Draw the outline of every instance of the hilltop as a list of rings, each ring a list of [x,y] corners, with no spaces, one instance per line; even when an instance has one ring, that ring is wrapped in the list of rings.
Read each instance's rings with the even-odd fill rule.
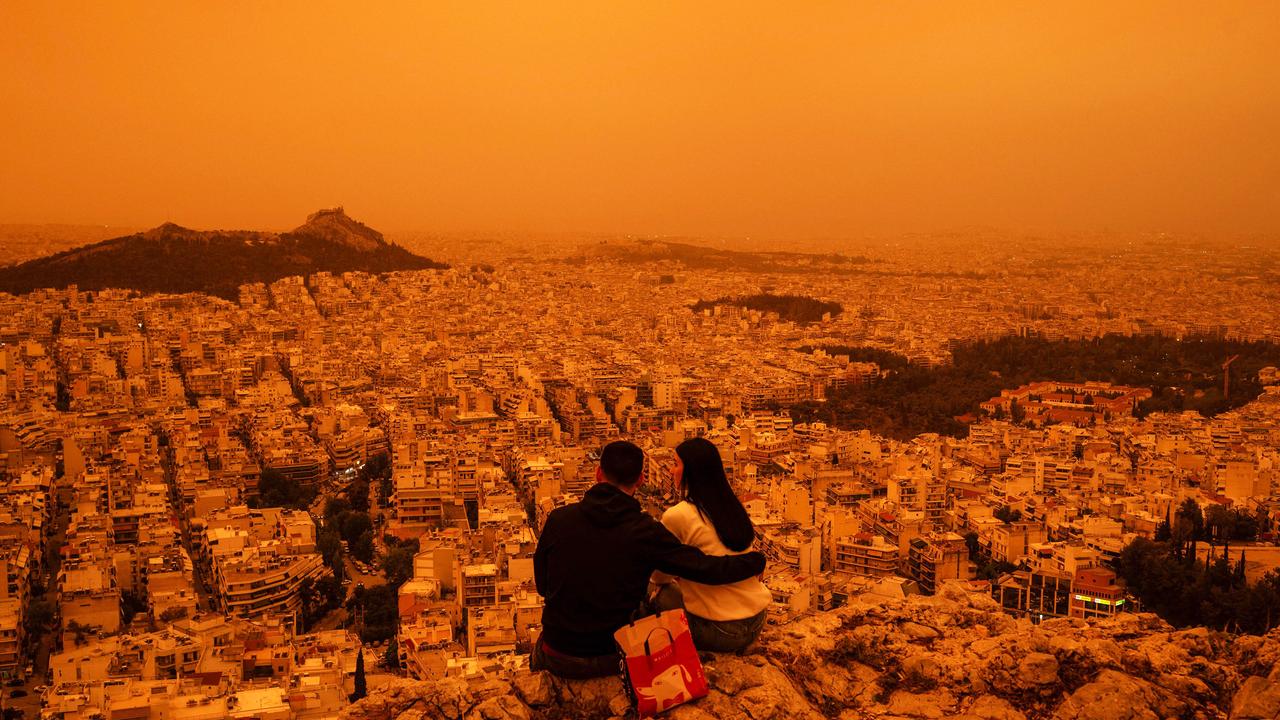
[[[1234,636],[1201,628],[1177,631],[1152,614],[1123,614],[1093,623],[1070,618],[1048,620],[1039,626],[1007,616],[989,596],[968,594],[957,585],[945,585],[937,597],[916,596],[874,604],[860,602],[768,629],[758,644],[742,656],[719,655],[705,665],[711,689],[709,696],[663,715],[674,720],[821,718],[961,718],[965,720],[1157,720],[1161,718],[1271,719],[1280,716],[1280,630],[1265,636]],[[569,720],[622,717],[628,708],[620,680],[563,681],[542,673],[519,671],[470,682],[453,678],[422,682],[402,681],[376,691],[343,712],[343,720],[455,718],[498,720]]]
[[[382,234],[347,216],[341,207],[312,213],[304,224],[286,233],[250,231],[196,231],[169,222],[153,229],[53,254],[0,270],[0,291],[20,294],[43,288],[59,288],[74,284],[82,290],[120,288],[152,293],[200,292],[235,300],[241,284],[273,281],[283,277],[321,272],[365,271],[374,273],[447,267],[385,240]]]

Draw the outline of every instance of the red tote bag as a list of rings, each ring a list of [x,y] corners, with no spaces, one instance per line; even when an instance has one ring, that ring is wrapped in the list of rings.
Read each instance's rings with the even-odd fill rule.
[[[625,657],[628,683],[640,717],[652,717],[677,705],[704,697],[708,691],[705,675],[692,640],[684,610],[676,609],[643,618],[625,626],[615,633],[615,639]]]

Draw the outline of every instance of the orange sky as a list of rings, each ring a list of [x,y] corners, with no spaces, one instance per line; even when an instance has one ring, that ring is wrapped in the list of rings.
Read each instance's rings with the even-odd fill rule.
[[[795,237],[846,237],[980,225],[1047,231],[1102,229],[1280,233],[1280,2],[910,3],[517,2],[307,3],[71,3],[4,0],[0,13],[0,222],[102,223],[147,226],[169,220],[200,228],[286,228],[318,207],[343,203],[352,215],[384,231],[585,231]]]

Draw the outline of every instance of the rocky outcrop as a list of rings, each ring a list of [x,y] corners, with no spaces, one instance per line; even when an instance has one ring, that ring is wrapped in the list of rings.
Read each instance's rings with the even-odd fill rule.
[[[383,234],[347,216],[342,207],[323,209],[308,216],[306,223],[293,230],[294,235],[317,237],[332,243],[347,245],[361,251],[373,251],[386,244]]]
[[[770,629],[746,655],[711,655],[705,665],[711,691],[706,698],[667,713],[674,720],[818,718],[962,718],[966,720],[1127,720],[1177,718],[1280,719],[1280,630],[1266,637],[1236,636],[1199,629],[1176,631],[1152,614],[1131,614],[1092,623],[1074,619],[1054,619],[1037,626],[1008,617],[991,600],[948,587],[939,597],[914,597],[881,605],[857,604]],[[527,671],[471,683],[453,679],[430,682],[403,681],[374,693],[343,713],[346,720],[457,718],[472,720],[614,718],[626,716],[629,707],[620,680],[612,678],[577,683]]]

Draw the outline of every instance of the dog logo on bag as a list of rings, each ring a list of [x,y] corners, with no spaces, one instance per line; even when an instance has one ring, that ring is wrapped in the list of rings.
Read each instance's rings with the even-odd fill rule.
[[[675,705],[689,698],[690,694],[687,683],[692,677],[690,671],[682,665],[676,664],[654,676],[651,684],[646,688],[637,688],[638,693],[643,700],[655,702],[658,712]]]

